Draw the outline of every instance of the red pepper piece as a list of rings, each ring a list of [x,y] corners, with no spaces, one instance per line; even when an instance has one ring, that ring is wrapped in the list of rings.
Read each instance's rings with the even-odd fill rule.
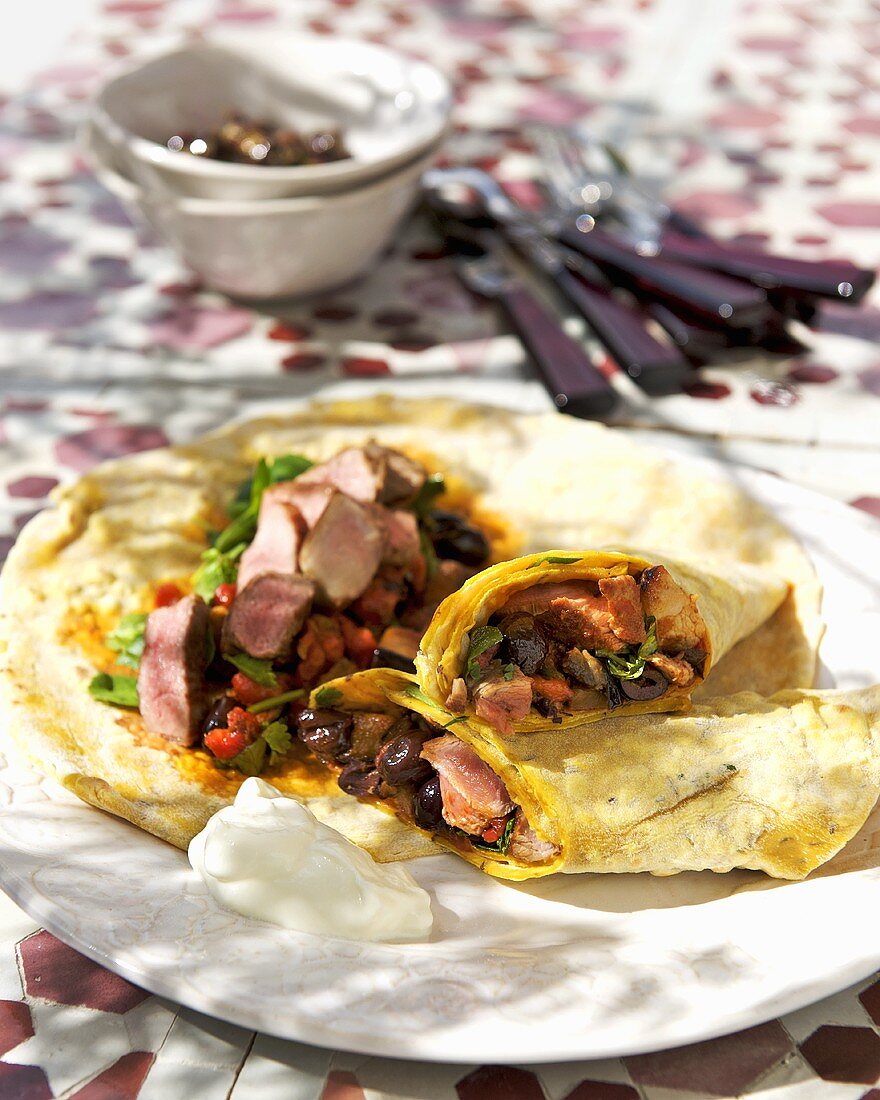
[[[231,759],[247,748],[249,743],[244,733],[231,730],[227,728],[219,727],[208,732],[204,737],[204,746],[217,758],[223,760]]]
[[[215,591],[212,601],[213,604],[225,607],[229,607],[235,598],[237,591],[237,585],[229,583],[219,585]]]
[[[156,590],[154,598],[154,606],[157,608],[167,607],[177,602],[182,598],[183,594],[180,588],[175,583],[162,583]]]

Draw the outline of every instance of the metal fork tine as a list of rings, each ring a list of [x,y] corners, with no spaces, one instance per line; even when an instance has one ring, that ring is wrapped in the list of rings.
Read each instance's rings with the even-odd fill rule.
[[[545,168],[545,181],[553,196],[556,205],[562,210],[568,211],[573,205],[572,193],[580,186],[568,155],[561,134],[556,128],[545,126],[530,128]]]

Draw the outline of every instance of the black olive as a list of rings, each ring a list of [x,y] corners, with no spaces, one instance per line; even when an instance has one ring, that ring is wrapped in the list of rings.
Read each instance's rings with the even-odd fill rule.
[[[393,650],[378,647],[374,650],[370,668],[386,668],[411,673],[415,671],[415,665],[413,660]]]
[[[527,675],[535,675],[548,657],[548,641],[540,626],[533,617],[527,613],[523,612],[507,616],[498,626],[505,638],[502,654],[502,661],[515,663]]]
[[[707,655],[703,650],[695,648],[691,648],[686,650],[681,654],[692,666],[698,675],[702,675]]]
[[[321,758],[340,760],[345,759],[351,747],[352,717],[344,712],[326,708],[304,709],[297,718],[297,735],[302,742]]]
[[[419,784],[429,779],[433,773],[431,765],[420,756],[423,741],[421,737],[404,734],[393,739],[382,746],[376,758],[376,765],[381,776],[386,782],[393,786],[410,783]]]
[[[442,812],[443,805],[439,777],[435,777],[424,783],[415,796],[413,804],[415,823],[422,828],[430,830],[436,829],[443,823]]]
[[[636,679],[620,679],[620,689],[627,698],[633,700],[651,700],[663,695],[668,686],[668,680],[659,670],[651,666],[645,666],[641,676]]]
[[[239,702],[231,696],[223,695],[216,702],[208,714],[203,726],[202,733],[206,734],[215,728],[226,728],[228,714],[233,709],[240,706]]]
[[[381,778],[377,770],[369,765],[361,762],[351,762],[344,767],[338,778],[338,785],[345,793],[355,796],[377,796],[380,792]]]
[[[490,546],[484,534],[478,529],[467,524],[462,517],[455,513],[435,509],[427,517],[425,525],[436,554],[440,558],[456,560],[466,565],[477,566],[484,564],[490,554]]]

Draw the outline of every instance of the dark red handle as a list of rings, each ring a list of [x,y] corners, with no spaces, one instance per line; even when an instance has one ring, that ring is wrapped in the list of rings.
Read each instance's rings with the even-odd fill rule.
[[[652,256],[641,256],[628,246],[597,227],[584,234],[574,228],[565,226],[560,235],[564,243],[578,251],[615,275],[615,280],[623,283],[638,293],[666,301],[674,307],[682,308],[716,323],[744,327],[764,322],[773,312],[764,290],[737,279]]]
[[[679,391],[684,380],[692,375],[691,368],[684,356],[676,347],[656,339],[648,329],[642,312],[619,301],[608,291],[588,280],[584,274],[563,269],[553,277],[560,290],[584,318],[620,368],[648,393],[655,396]]]
[[[526,287],[516,284],[501,293],[500,299],[518,335],[529,353],[541,378],[558,408],[578,417],[595,418],[609,413],[618,403],[618,394],[597,369],[583,348],[563,330],[559,322]]]
[[[844,260],[809,261],[769,254],[724,243],[708,237],[696,238],[667,230],[662,237],[662,257],[742,278],[761,288],[821,297],[857,305],[875,282],[875,273]]]

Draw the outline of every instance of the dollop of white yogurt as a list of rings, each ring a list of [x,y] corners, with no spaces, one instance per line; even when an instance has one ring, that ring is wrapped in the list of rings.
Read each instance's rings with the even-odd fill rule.
[[[426,938],[432,927],[430,897],[403,867],[393,864],[378,865],[369,854],[314,817],[308,808],[257,777],[248,778],[242,785],[233,804],[215,813],[188,847],[189,862],[217,901],[223,906],[248,917],[271,922],[288,929],[367,941],[408,941]]]

